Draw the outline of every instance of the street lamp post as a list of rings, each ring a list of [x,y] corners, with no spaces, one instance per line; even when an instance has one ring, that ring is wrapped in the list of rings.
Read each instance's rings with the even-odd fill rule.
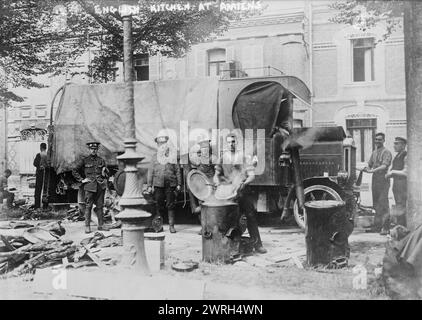
[[[134,100],[132,46],[132,18],[130,14],[123,16],[123,36],[124,58],[124,72],[125,92],[122,111],[121,112],[123,123],[125,127],[125,137],[124,141],[125,153],[119,156],[118,159],[123,161],[125,165],[124,171],[126,175],[124,192],[120,200],[119,205],[124,209],[115,217],[122,221],[123,243],[123,264],[143,273],[148,275],[149,269],[145,253],[144,232],[151,214],[144,210],[149,205],[142,194],[140,179],[138,177],[137,163],[145,159],[136,152],[136,134],[135,119]]]

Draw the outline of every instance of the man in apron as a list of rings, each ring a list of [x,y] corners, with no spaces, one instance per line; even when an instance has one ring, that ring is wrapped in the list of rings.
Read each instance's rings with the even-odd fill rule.
[[[385,176],[391,164],[392,158],[391,152],[384,147],[385,139],[385,133],[377,133],[375,137],[375,144],[376,148],[373,152],[368,163],[368,165],[363,171],[372,174],[372,192],[373,206],[375,210],[375,218],[373,231],[378,232],[382,235],[388,234],[390,226],[388,193],[390,185],[389,181]]]
[[[249,234],[254,246],[255,251],[262,254],[267,252],[263,245],[261,240],[256,217],[256,213],[254,205],[251,200],[249,195],[245,193],[245,189],[255,178],[255,169],[256,163],[252,160],[251,156],[244,156],[243,152],[239,152],[237,148],[237,135],[231,134],[226,137],[228,145],[228,150],[225,151],[217,162],[215,169],[214,182],[217,187],[222,182],[232,183],[236,188],[237,200],[241,214],[245,214],[247,218],[247,227]]]

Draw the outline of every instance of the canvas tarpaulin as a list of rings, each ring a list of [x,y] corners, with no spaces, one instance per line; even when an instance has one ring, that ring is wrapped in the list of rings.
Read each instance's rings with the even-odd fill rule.
[[[102,143],[98,154],[105,159],[108,165],[116,165],[116,153],[124,149],[123,144],[125,129],[121,118],[125,89],[125,83],[113,83],[111,84],[81,85],[68,85],[65,89],[56,114],[54,126],[54,147],[53,166],[58,174],[72,169],[76,161],[82,156],[89,154],[85,142],[96,141]],[[134,82],[134,94],[136,137],[138,141],[137,148],[138,153],[146,159],[142,162],[145,166],[150,160],[156,149],[154,139],[160,129],[172,129],[179,136],[181,121],[188,121],[189,129],[200,128],[208,130],[217,126],[217,112],[218,78],[204,78],[202,79],[191,79],[160,81]]]
[[[270,133],[272,128],[278,123],[280,123],[280,118],[284,120],[288,115],[288,107],[282,110],[281,103],[283,99],[284,90],[280,84],[275,82],[258,82],[247,87],[237,98],[233,110],[233,121],[236,127],[241,129],[242,131],[246,129],[265,129],[267,135]]]

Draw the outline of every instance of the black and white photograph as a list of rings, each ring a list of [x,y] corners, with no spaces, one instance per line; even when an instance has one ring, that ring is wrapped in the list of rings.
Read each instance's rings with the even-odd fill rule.
[[[142,300],[143,315],[149,318],[194,318],[242,316],[262,317],[279,308],[267,302],[275,300],[422,300],[422,52],[422,2],[407,0],[0,0],[0,300]]]

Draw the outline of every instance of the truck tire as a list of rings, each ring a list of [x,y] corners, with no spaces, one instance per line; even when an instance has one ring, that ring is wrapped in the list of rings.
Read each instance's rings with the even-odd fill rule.
[[[342,201],[340,194],[336,190],[331,187],[327,185],[320,184],[316,184],[306,187],[304,190],[305,197],[305,201],[318,200],[333,200]],[[299,227],[303,230],[305,230],[305,218],[306,214],[304,207],[302,215],[299,211],[297,199],[295,197],[293,207],[293,211],[295,220]]]

